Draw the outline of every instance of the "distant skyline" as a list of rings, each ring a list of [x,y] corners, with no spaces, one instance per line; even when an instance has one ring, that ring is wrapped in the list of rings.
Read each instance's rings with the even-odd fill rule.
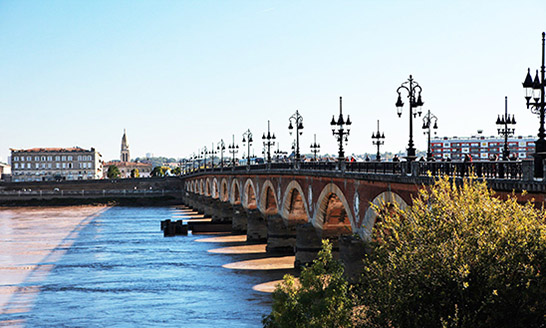
[[[423,88],[424,111],[430,109],[438,118],[438,136],[471,136],[480,128],[485,136],[496,135],[495,119],[504,111],[504,97],[508,95],[508,112],[516,116],[516,135],[537,135],[538,117],[525,108],[524,90],[521,85],[528,69],[538,70],[541,59],[541,33],[545,30],[546,1],[291,1],[266,1],[0,1],[0,108],[2,112],[0,160],[7,161],[9,148],[68,147],[96,148],[106,161],[119,158],[122,134],[126,128],[132,158],[143,157],[148,153],[175,158],[186,157],[222,139],[229,145],[234,133],[242,155],[242,133],[250,128],[254,136],[254,154],[260,154],[268,119],[282,150],[288,151],[292,142],[288,129],[288,118],[298,109],[305,119],[300,151],[307,154],[315,133],[322,153],[336,153],[337,145],[329,124],[332,116],[339,114],[339,96],[343,96],[343,112],[350,115],[353,123],[346,153],[375,153],[371,138],[378,118],[386,138],[382,151],[397,152],[406,148],[408,141],[408,107],[404,107],[401,119],[396,114],[396,89],[412,74]],[[422,118],[417,118],[414,125],[416,149],[426,150],[426,138],[421,129]]]

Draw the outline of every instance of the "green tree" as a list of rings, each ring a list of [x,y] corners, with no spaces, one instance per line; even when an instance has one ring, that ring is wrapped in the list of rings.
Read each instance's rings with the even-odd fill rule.
[[[262,320],[265,327],[269,328],[278,327],[298,328],[319,327],[345,327],[350,326],[353,307],[348,283],[343,276],[343,266],[333,258],[331,251],[332,247],[331,243],[323,240],[323,248],[311,266],[304,268],[298,282],[292,275],[285,275],[283,282],[279,284],[273,294],[273,302],[272,312]]]
[[[116,165],[112,165],[108,167],[107,176],[110,179],[116,179],[120,178],[121,174],[121,173],[119,169]]]
[[[154,177],[164,177],[170,169],[169,167],[163,166],[157,166],[155,167],[154,167],[151,173],[151,176]]]
[[[178,176],[181,175],[181,167],[177,166],[179,167],[175,167],[172,171],[173,174]]]
[[[131,170],[131,178],[139,178],[140,176],[138,168],[135,168]]]
[[[365,272],[358,292],[362,302],[368,306],[367,315],[376,327],[544,327],[546,316],[546,236],[545,212],[535,208],[531,203],[519,204],[514,196],[509,196],[507,200],[501,200],[488,189],[485,182],[478,182],[472,177],[457,184],[445,177],[440,179],[430,188],[423,188],[409,209],[403,210],[389,203],[376,208],[381,217],[374,230],[371,253],[365,259]]]

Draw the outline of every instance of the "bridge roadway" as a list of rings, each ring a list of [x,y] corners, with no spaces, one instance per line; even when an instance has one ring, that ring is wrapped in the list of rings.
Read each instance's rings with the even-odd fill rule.
[[[296,266],[312,261],[320,247],[321,238],[330,238],[341,252],[340,256],[355,264],[355,259],[362,251],[356,238],[350,237],[356,234],[364,241],[369,240],[377,215],[370,205],[385,202],[396,203],[403,208],[409,205],[420,188],[433,183],[435,175],[450,174],[458,181],[472,170],[502,197],[514,192],[521,201],[533,200],[538,203],[544,202],[546,184],[532,179],[532,162],[478,162],[474,163],[438,162],[413,162],[410,167],[406,163],[380,162],[345,163],[341,168],[334,163],[300,163],[296,168],[290,164],[271,164],[195,170],[183,176],[183,203],[211,217],[215,221],[232,223],[233,232],[247,234],[247,242],[267,242],[267,251],[273,253],[296,253]]]

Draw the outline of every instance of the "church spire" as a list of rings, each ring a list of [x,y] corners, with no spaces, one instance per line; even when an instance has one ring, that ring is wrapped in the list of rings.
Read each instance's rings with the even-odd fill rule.
[[[126,131],[124,128],[124,133],[122,137],[121,147],[120,160],[123,162],[128,162],[130,161],[130,157],[129,146],[127,140]]]

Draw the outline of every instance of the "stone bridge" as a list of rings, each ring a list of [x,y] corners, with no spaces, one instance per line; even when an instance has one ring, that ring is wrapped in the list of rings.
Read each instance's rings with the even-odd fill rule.
[[[184,203],[212,217],[213,221],[232,222],[233,233],[246,233],[248,243],[267,242],[267,252],[278,253],[296,253],[296,266],[312,261],[320,247],[323,237],[334,241],[334,248],[347,249],[355,239],[349,237],[358,234],[363,241],[369,241],[377,215],[370,204],[394,203],[403,208],[411,204],[419,189],[434,182],[433,173],[439,174],[448,172],[466,175],[471,169],[487,181],[492,188],[502,197],[514,191],[522,201],[533,199],[537,202],[544,202],[545,184],[527,177],[525,164],[505,163],[495,163],[495,167],[486,166],[456,167],[454,162],[425,167],[423,163],[414,162],[411,167],[397,163],[357,163],[341,168],[333,166],[303,163],[296,168],[289,165],[267,165],[195,171],[183,177]],[[520,193],[523,189],[529,193]]]

